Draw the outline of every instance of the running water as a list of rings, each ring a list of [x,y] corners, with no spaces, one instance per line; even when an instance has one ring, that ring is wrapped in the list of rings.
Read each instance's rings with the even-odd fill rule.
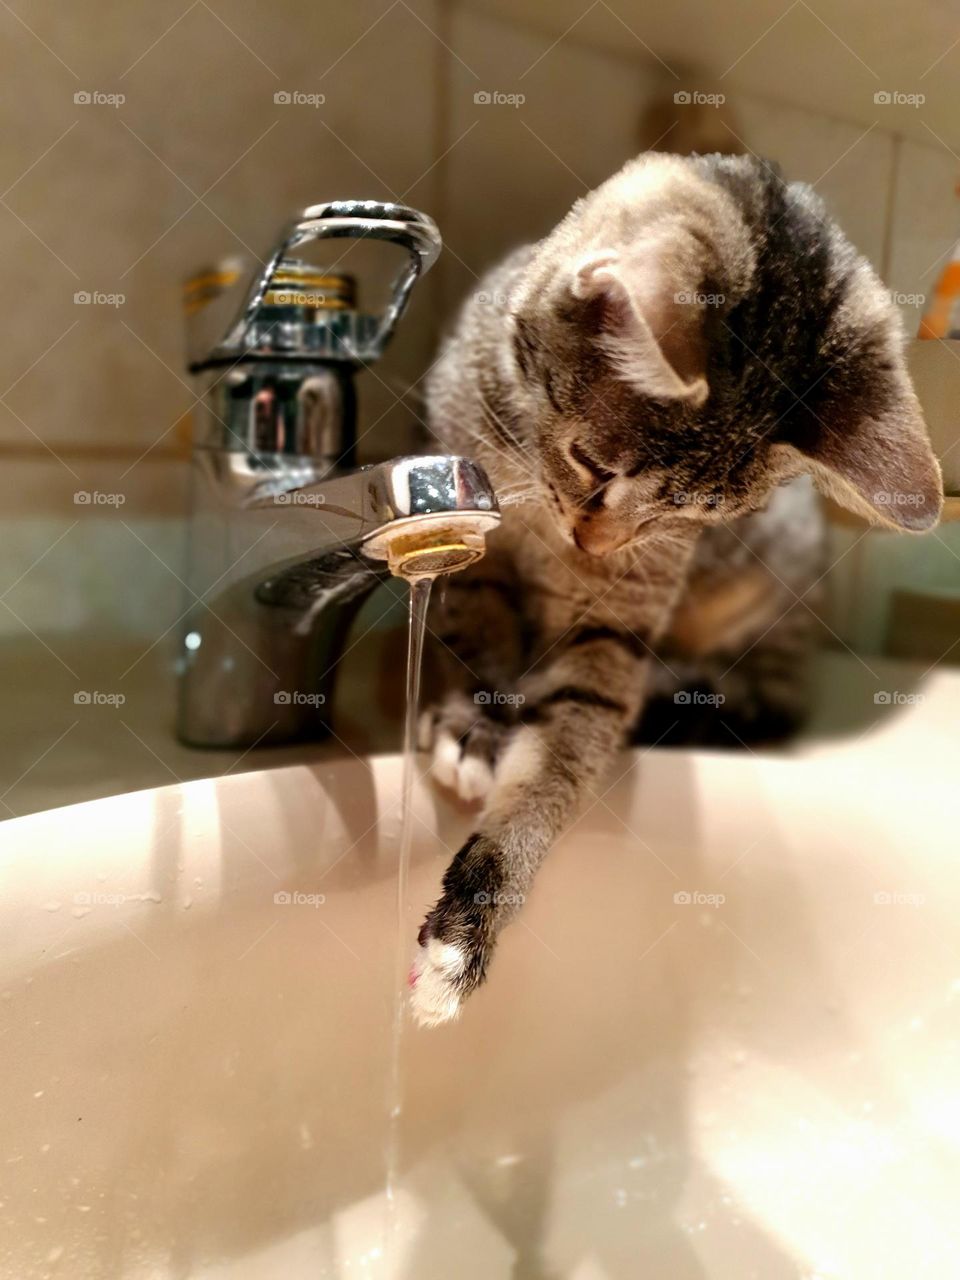
[[[386,1150],[386,1192],[387,1210],[385,1259],[389,1269],[397,1223],[396,1193],[399,1170],[400,1140],[400,1121],[402,1105],[401,1050],[405,1008],[409,942],[405,917],[408,874],[413,835],[413,817],[412,794],[416,779],[417,727],[423,645],[432,578],[424,576],[412,581],[410,587],[409,622],[406,685],[406,708],[401,789],[402,818],[400,832],[397,883],[397,929],[392,1036],[387,1100],[388,1114],[388,1130]]]

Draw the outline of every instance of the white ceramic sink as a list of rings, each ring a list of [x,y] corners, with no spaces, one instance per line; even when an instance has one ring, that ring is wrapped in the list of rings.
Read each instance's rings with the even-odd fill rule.
[[[394,758],[263,772],[119,796],[2,824],[0,1277],[140,1280],[397,1276],[428,1280],[620,1280],[797,1280],[946,1280],[960,1269],[960,866],[957,858],[960,677],[939,674],[925,685],[926,702],[894,711],[864,738],[806,747],[795,759],[659,752],[623,758],[622,775],[554,851],[520,920],[505,934],[489,981],[453,1027],[405,1031],[402,1172],[392,1264],[383,1257],[384,1157],[394,952],[398,761]],[[407,945],[470,821],[423,785],[419,791]]]

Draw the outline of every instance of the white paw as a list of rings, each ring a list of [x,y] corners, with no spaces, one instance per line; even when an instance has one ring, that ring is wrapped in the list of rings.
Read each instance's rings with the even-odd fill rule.
[[[454,1019],[459,1015],[461,1004],[459,981],[466,964],[466,958],[460,947],[432,938],[419,948],[410,974],[411,1006],[417,1022],[422,1026],[434,1026]]]
[[[441,729],[437,737],[432,764],[433,776],[440,785],[454,792],[462,802],[474,804],[485,799],[493,783],[493,772],[487,763],[478,756],[464,751],[460,743],[448,732]]]

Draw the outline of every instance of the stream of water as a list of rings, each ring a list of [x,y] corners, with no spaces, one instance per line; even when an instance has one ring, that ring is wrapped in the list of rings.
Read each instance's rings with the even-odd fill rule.
[[[388,1268],[391,1264],[397,1225],[397,1209],[396,1196],[399,1170],[402,1093],[401,1053],[405,1012],[410,940],[406,920],[407,885],[413,836],[413,793],[417,772],[416,749],[422,656],[427,612],[431,593],[432,577],[422,577],[413,581],[410,586],[405,719],[401,789],[402,816],[400,829],[397,880],[397,931],[395,958],[393,1018],[387,1095],[388,1123],[386,1150],[386,1199],[387,1207],[385,1257]]]

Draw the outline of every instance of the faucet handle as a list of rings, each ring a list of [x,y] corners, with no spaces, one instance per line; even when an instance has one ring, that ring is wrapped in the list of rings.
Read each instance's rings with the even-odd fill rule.
[[[407,250],[408,258],[392,283],[390,301],[381,318],[372,342],[374,358],[380,355],[405,309],[413,284],[437,262],[442,246],[440,232],[432,218],[421,212],[398,203],[371,201],[339,200],[308,207],[295,223],[281,252],[284,257],[286,249],[324,238],[371,238],[393,243]]]
[[[380,357],[406,306],[415,281],[435,263],[443,246],[437,226],[429,216],[402,204],[376,201],[338,200],[310,206],[293,221],[260,273],[255,275],[238,314],[212,351],[194,352],[193,369],[246,356],[310,357],[364,362]],[[392,283],[390,301],[380,316],[363,315],[352,308],[350,294],[324,302],[312,287],[320,280],[318,269],[291,256],[308,243],[331,238],[374,239],[393,243],[406,250],[406,260]],[[343,284],[343,278],[335,276],[336,262],[322,268],[328,282]],[[304,291],[295,292],[300,281]]]

